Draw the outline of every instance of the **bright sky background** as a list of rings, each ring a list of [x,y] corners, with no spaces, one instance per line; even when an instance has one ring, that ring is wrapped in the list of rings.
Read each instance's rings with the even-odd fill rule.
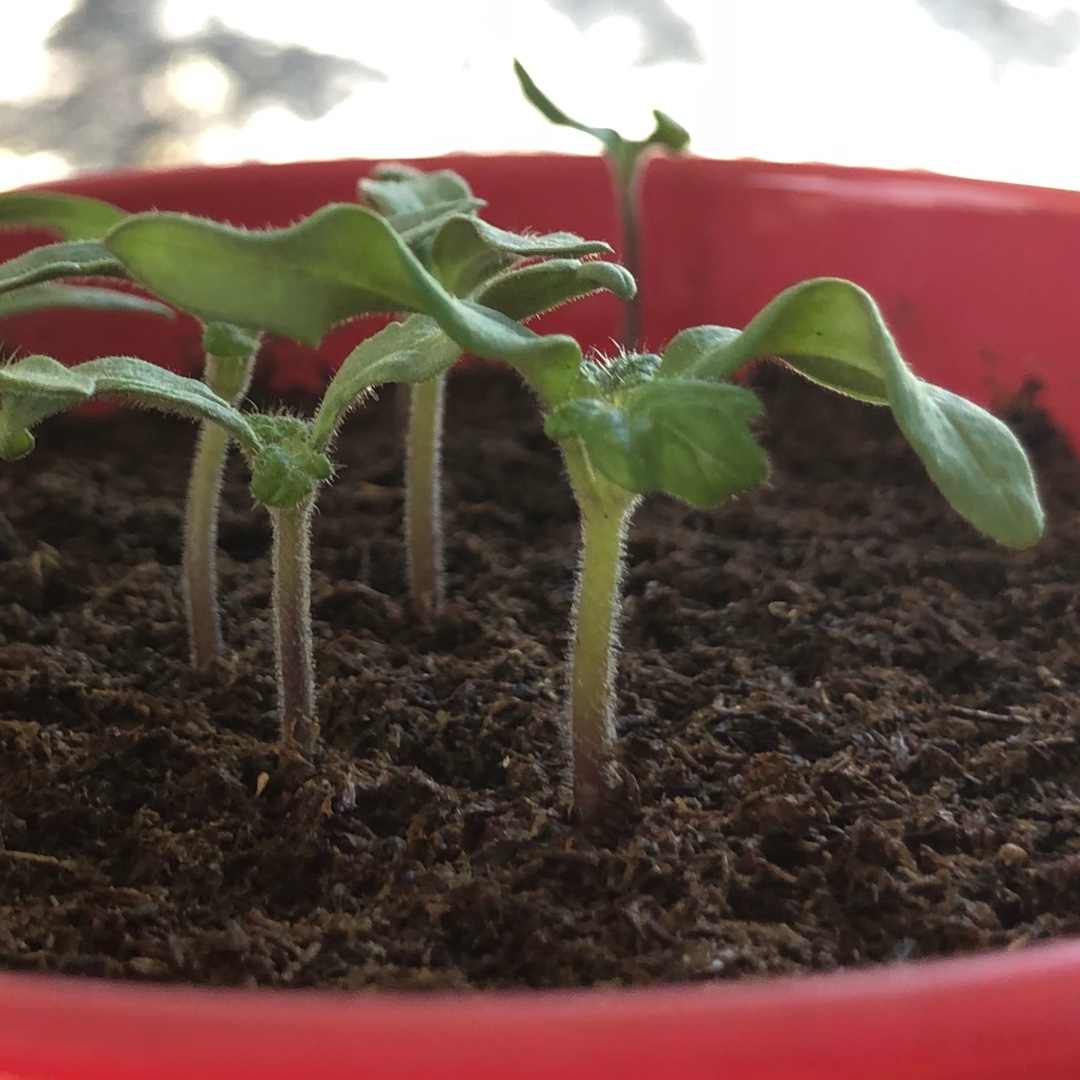
[[[1080,51],[1056,68],[1011,61],[997,71],[987,53],[961,33],[941,28],[914,0],[669,0],[669,5],[695,26],[705,62],[635,66],[640,44],[638,25],[625,17],[605,18],[584,32],[539,0],[306,0],[296,5],[262,0],[167,0],[165,29],[180,36],[196,31],[212,16],[244,33],[353,58],[390,75],[388,83],[362,83],[353,97],[316,122],[303,122],[282,109],[263,109],[242,128],[211,127],[197,151],[208,162],[341,157],[407,157],[454,151],[552,150],[593,153],[589,137],[548,126],[519,99],[509,63],[516,54],[557,102],[587,122],[617,127],[630,136],[647,131],[653,106],[669,112],[691,131],[694,151],[705,156],[804,160],[908,168],[1080,189]],[[41,46],[52,23],[70,9],[70,0],[0,1],[5,64],[0,68],[0,100],[29,99],[61,83],[64,75]],[[228,81],[210,61],[181,64],[168,75],[167,86],[188,108],[211,115],[228,92]],[[65,163],[50,154],[18,155],[0,149],[0,188],[62,176]],[[1022,7],[1045,16],[1065,8],[1080,10],[1080,0],[1022,0]]]

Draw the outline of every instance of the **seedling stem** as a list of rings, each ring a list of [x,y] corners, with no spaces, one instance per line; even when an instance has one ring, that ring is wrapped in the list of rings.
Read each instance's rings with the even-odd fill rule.
[[[410,594],[421,616],[428,618],[441,608],[444,600],[443,557],[440,516],[440,457],[442,437],[446,375],[440,375],[433,379],[410,386],[410,412],[407,441],[405,525],[408,557],[408,573]]]
[[[310,526],[314,503],[313,496],[291,507],[269,507],[273,530],[272,562],[273,572],[273,601],[281,731],[283,742],[294,744],[305,755],[313,750],[318,735],[310,613]]]
[[[581,528],[581,552],[572,619],[573,634],[571,657],[569,725],[575,811],[585,820],[596,820],[613,782],[611,774],[615,743],[615,683],[617,630],[620,613],[625,539],[629,520],[639,497],[609,482],[592,469],[581,442],[569,439],[561,446],[580,514]]]
[[[189,484],[186,514],[183,565],[184,593],[188,619],[191,661],[194,668],[205,668],[222,650],[221,623],[217,598],[216,556],[221,482],[229,439],[227,432],[217,424],[203,421],[200,426]],[[254,365],[254,351],[246,356],[218,356],[208,353],[205,361],[204,380],[210,389],[230,404],[237,404],[248,390]]]

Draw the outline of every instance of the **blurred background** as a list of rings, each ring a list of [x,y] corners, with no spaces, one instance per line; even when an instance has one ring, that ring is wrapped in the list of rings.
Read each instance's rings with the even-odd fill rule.
[[[0,0],[0,190],[88,169],[348,157],[403,158],[460,150],[596,152],[588,136],[547,125],[519,96],[510,61],[517,55],[555,101],[586,123],[613,125],[632,137],[650,130],[652,107],[664,109],[690,129],[697,154],[907,168],[1080,189],[1076,112],[1080,86],[1080,0],[489,0],[306,0],[293,4],[239,0]]]

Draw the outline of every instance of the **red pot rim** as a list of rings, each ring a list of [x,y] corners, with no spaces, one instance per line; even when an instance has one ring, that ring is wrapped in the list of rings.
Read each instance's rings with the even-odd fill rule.
[[[383,1080],[432,1076],[475,1080],[596,1077],[755,1080],[1009,1080],[1028,1075],[1048,1080],[1080,1077],[1080,942],[1061,942],[1013,952],[815,976],[666,989],[414,996],[174,989],[26,975],[0,975],[0,1080],[143,1080],[365,1076]],[[705,322],[741,325],[783,286],[819,273],[853,278],[877,297],[906,354],[924,375],[982,401],[1013,392],[1027,377],[1042,379],[1047,410],[1072,434],[1080,434],[1080,392],[1070,314],[1080,269],[1080,194],[922,174],[692,159],[656,162],[648,181],[646,333],[657,346],[680,327]],[[349,200],[368,162],[338,162],[92,176],[52,185],[112,199],[132,210],[155,206],[215,214],[246,225],[282,224],[332,199]],[[424,164],[460,169],[509,227],[566,228],[591,236],[615,235],[602,166],[595,159],[519,155],[499,158],[457,156]],[[559,326],[596,345],[615,333],[616,306],[600,301],[581,313],[560,316]],[[62,355],[67,332],[51,317],[13,320],[14,336],[28,349]],[[80,347],[103,352],[116,329],[107,320],[80,327]],[[190,344],[191,327],[179,324],[174,362]],[[539,169],[544,169],[544,200],[534,199]],[[25,242],[4,236],[0,256]]]

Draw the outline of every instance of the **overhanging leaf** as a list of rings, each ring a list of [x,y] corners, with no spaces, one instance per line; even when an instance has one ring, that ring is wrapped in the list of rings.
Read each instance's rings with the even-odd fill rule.
[[[11,192],[0,195],[0,227],[19,227],[48,229],[59,234],[66,240],[85,240],[100,239],[126,215],[124,211],[104,201],[65,193],[35,192]]]
[[[119,397],[139,405],[221,425],[248,450],[258,449],[258,440],[247,421],[238,411],[211,391],[202,381],[181,376],[139,359],[128,357],[106,357],[68,368],[48,356],[34,355],[0,368],[0,457],[11,459],[23,456],[33,448],[34,442],[29,429],[44,420],[94,397]]]
[[[778,295],[738,336],[714,335],[695,359],[682,352],[679,366],[683,374],[703,379],[724,378],[744,362],[757,357],[776,356],[808,378],[832,390],[870,402],[890,405],[898,424],[922,460],[930,476],[953,507],[983,533],[1010,547],[1026,547],[1036,542],[1043,532],[1044,516],[1030,465],[1020,444],[1004,424],[974,404],[918,378],[905,363],[871,295],[845,280],[823,278],[803,282]]]
[[[421,383],[443,374],[453,366],[461,354],[461,348],[446,335],[435,321],[424,315],[414,315],[403,322],[390,324],[354,349],[344,361],[326,391],[312,424],[314,446],[322,450],[327,446],[347,412],[373,388],[386,383]]]
[[[503,268],[521,260],[578,257],[611,252],[611,247],[603,241],[587,241],[571,233],[561,232],[543,235],[516,234],[493,226],[474,216],[456,216],[445,223],[439,230],[432,244],[429,260],[431,270],[450,292],[458,296],[468,295]]]
[[[351,317],[371,312],[423,312],[432,316],[461,349],[489,359],[501,359],[530,368],[556,362],[576,368],[581,353],[575,341],[562,335],[541,336],[481,305],[455,299],[429,274],[386,220],[363,207],[331,204],[290,228],[258,232],[246,231],[182,215],[160,213],[130,216],[105,240],[138,282],[163,299],[207,321],[228,322],[247,329],[273,331],[316,346],[329,328]]]
[[[476,297],[478,302],[516,320],[524,320],[554,309],[568,302],[602,290],[610,291],[620,300],[630,300],[636,293],[636,284],[630,272],[620,265],[601,261],[582,261],[570,259],[553,259],[510,270],[493,278],[478,291]]]
[[[546,419],[545,432],[554,439],[580,438],[594,467],[609,480],[628,491],[643,494],[665,492],[700,508],[712,507],[760,483],[768,474],[768,461],[748,427],[761,411],[760,403],[750,391],[726,384],[693,380],[653,380],[616,395],[613,399],[581,398],[555,408]]]

